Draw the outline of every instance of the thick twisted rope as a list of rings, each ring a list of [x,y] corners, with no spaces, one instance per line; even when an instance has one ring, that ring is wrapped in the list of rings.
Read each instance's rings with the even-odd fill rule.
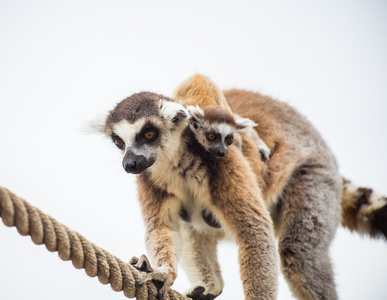
[[[111,287],[114,291],[123,291],[124,295],[129,298],[136,298],[140,300],[152,299],[156,299],[157,294],[157,290],[154,284],[150,282],[140,287],[138,284],[143,276],[140,271],[135,268],[130,264],[126,263],[99,247],[85,239],[82,235],[70,229],[31,205],[8,190],[0,186],[0,215],[5,225],[10,227],[15,226],[20,234],[24,236],[30,235],[33,242],[38,245],[45,244],[47,249],[52,252],[57,251],[60,258],[65,261],[71,260],[75,268],[79,269],[84,268],[87,275],[91,277],[98,276],[99,281],[103,284],[110,283]],[[170,289],[164,299],[189,299],[175,291]]]

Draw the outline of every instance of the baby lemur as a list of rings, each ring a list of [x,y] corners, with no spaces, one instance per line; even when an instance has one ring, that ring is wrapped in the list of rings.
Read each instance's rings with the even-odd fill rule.
[[[241,139],[238,133],[245,135],[258,125],[251,120],[246,118],[236,117],[225,109],[218,106],[207,106],[202,109],[198,106],[189,105],[187,109],[190,115],[190,127],[199,143],[215,157],[222,157],[226,155],[228,147],[233,144],[237,146],[240,150],[241,146]],[[262,161],[268,161],[270,151],[265,143],[257,136],[255,141],[257,149],[261,156]]]
[[[211,126],[214,130],[219,131],[220,127],[216,126],[214,128],[215,123],[225,124],[229,122],[233,123],[235,119],[238,133],[235,140],[237,147],[241,146],[241,135],[249,139],[248,144],[253,143],[258,150],[262,161],[268,161],[270,150],[254,128],[257,124],[249,119],[241,117],[231,110],[221,90],[211,81],[203,81],[202,77],[200,75],[191,77],[189,81],[184,82],[175,90],[173,97],[177,102],[189,108],[190,106],[192,122],[196,119],[196,124],[199,128],[191,127],[200,142],[208,131],[209,133]],[[204,123],[202,108],[208,116]],[[207,141],[201,144],[206,147]],[[195,86],[194,90],[191,86]],[[216,122],[223,120],[223,122]],[[200,129],[200,124],[202,125]]]
[[[219,240],[227,237],[235,240],[239,247],[239,256],[240,270],[246,299],[274,299],[277,293],[279,262],[272,223],[248,160],[243,157],[242,152],[232,145],[228,147],[227,155],[221,158],[214,157],[196,138],[188,123],[188,113],[184,106],[160,95],[145,92],[135,94],[120,102],[97,127],[114,141],[116,146],[123,151],[123,167],[129,173],[138,174],[137,180],[139,196],[146,227],[146,245],[152,269],[145,258],[131,260],[139,269],[150,271],[140,283],[152,280],[164,282],[159,291],[159,298],[163,297],[176,278],[176,266],[179,259],[193,285],[187,294],[194,299],[213,299],[222,292],[223,282],[217,260],[216,247]],[[224,148],[217,148],[215,154],[219,157]]]

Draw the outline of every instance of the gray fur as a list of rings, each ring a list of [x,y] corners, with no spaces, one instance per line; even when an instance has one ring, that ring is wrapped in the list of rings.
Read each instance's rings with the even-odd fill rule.
[[[301,168],[293,174],[283,195],[284,201],[279,232],[279,251],[281,259],[283,273],[294,295],[301,299],[337,299],[331,262],[329,256],[329,247],[340,219],[340,209],[339,205],[340,189],[339,177],[335,168],[330,162],[325,160],[319,160],[319,164],[325,161],[324,167],[317,167],[313,164]]]

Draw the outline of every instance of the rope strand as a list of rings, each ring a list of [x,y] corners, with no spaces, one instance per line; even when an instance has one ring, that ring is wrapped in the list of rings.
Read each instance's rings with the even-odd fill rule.
[[[20,234],[24,236],[30,235],[33,242],[38,245],[45,244],[47,249],[51,252],[57,251],[60,258],[65,261],[71,260],[75,268],[80,269],[84,268],[87,275],[91,277],[97,277],[102,284],[106,284],[110,283],[111,287],[114,291],[123,291],[124,295],[129,298],[136,298],[140,300],[157,299],[157,290],[154,284],[149,282],[139,288],[138,284],[142,277],[142,273],[128,263],[124,262],[103,249],[90,242],[80,234],[70,229],[53,218],[45,214],[8,190],[0,186],[0,216],[6,226],[11,227],[15,226]],[[175,291],[170,289],[164,299],[176,300],[174,299],[190,299]]]

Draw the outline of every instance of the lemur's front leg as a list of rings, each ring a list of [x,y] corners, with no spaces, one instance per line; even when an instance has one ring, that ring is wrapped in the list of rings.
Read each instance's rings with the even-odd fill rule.
[[[196,300],[205,299],[213,299],[221,293],[223,288],[223,280],[221,276],[220,269],[217,259],[217,243],[223,232],[218,234],[215,232],[199,232],[193,228],[190,224],[184,223],[180,228],[183,244],[182,253],[180,259],[180,263],[186,272],[191,283],[192,287],[187,294],[191,298]]]
[[[246,162],[236,149],[231,149],[230,153],[222,160],[223,164],[219,164],[217,174],[226,174],[225,179],[218,175],[214,177],[212,188],[214,211],[219,218],[224,227],[230,231],[234,235],[239,248],[239,259],[241,276],[245,295],[245,299],[275,299],[277,294],[279,267],[279,256],[276,247],[272,222],[261,195],[261,193],[248,167]]]
[[[140,263],[133,261],[134,264],[148,272],[139,284],[143,284],[149,281],[153,281],[158,289],[158,299],[163,299],[168,290],[174,282],[177,275],[176,268],[175,245],[170,223],[168,224],[169,201],[171,198],[168,194],[144,182],[146,176],[140,176],[137,181],[139,190],[139,198],[143,213],[146,229],[146,247],[150,262],[150,266],[144,266],[140,260]]]
[[[148,273],[145,278],[140,282],[144,283],[147,281],[157,281],[163,283],[159,291],[159,299],[162,299],[175,280],[177,275],[175,264],[174,244],[170,229],[167,227],[159,224],[154,227],[156,228],[151,228],[152,224],[147,226],[146,241],[147,251],[151,261],[152,272]]]
[[[244,199],[229,199],[233,201],[228,201],[227,208],[223,208],[225,218],[227,218],[227,227],[235,236],[239,249],[238,253],[241,277],[246,300],[261,299],[276,299],[278,286],[279,264],[279,258],[275,243],[273,228],[268,212],[267,212],[262,199],[260,206],[250,202],[255,201],[255,197],[251,197],[249,202],[244,201]]]

